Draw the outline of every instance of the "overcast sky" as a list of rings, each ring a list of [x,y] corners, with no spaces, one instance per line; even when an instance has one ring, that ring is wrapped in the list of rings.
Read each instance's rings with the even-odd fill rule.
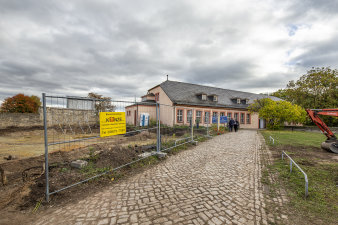
[[[173,80],[257,93],[270,92],[285,87],[289,80],[296,80],[312,67],[325,67],[338,68],[338,0],[237,0],[179,1],[173,0],[135,1],[91,0],[93,1],[0,0],[0,100],[18,93],[33,94],[40,96],[42,92],[60,95],[73,95],[86,96],[89,91],[113,97],[143,95],[150,88],[166,80],[166,74]]]

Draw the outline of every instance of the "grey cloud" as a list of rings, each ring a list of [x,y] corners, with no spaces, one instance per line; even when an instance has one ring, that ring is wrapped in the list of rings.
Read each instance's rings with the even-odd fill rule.
[[[2,61],[4,62],[0,62],[0,72],[6,74],[8,74],[14,76],[30,76],[34,74],[43,72],[46,71],[42,68],[36,65],[31,65],[23,63],[12,61]]]
[[[319,1],[315,0],[303,0],[301,1],[288,1],[292,3],[291,4],[289,9],[294,12],[307,12],[312,10],[319,11],[322,13],[329,14],[336,14],[338,10],[338,2],[335,0],[323,0]]]
[[[257,58],[247,56],[245,47],[241,45],[249,41],[251,33],[264,23],[274,27],[282,27],[293,36],[297,35],[297,24],[315,23],[325,12],[333,16],[333,12],[338,10],[336,1],[326,1],[326,5],[313,0],[303,0],[283,2],[277,1],[270,4],[272,13],[265,9],[250,10],[243,7],[235,13],[232,8],[220,6],[217,10],[209,11],[193,1],[117,1],[44,1],[40,0],[8,1],[0,0],[0,12],[3,18],[0,27],[0,98],[22,92],[39,95],[42,91],[66,95],[85,94],[95,89],[111,96],[139,96],[145,93],[147,89],[165,80],[165,75],[169,74],[170,79],[242,90],[255,90],[268,87],[277,89],[285,86],[287,81],[300,75],[293,72],[287,73],[259,74],[260,68]],[[333,67],[338,65],[336,61],[338,49],[335,47],[334,36],[330,41],[312,46],[306,46],[307,52],[284,63],[288,66],[294,66],[297,71],[304,71],[309,67],[329,64]],[[281,39],[279,40],[256,40],[253,44],[257,49],[262,48],[272,50],[285,47],[285,52],[290,51],[289,40]],[[274,17],[273,9],[283,10],[285,17]],[[237,49],[230,52],[230,47]],[[307,15],[311,9],[312,16]]]
[[[336,60],[334,60],[338,58],[338,47],[337,43],[338,35],[334,36],[328,40],[323,42],[319,45],[310,45],[306,46],[307,51],[302,54],[301,55],[291,59],[291,62],[297,63],[297,65],[305,69],[309,69],[313,67],[326,67],[330,66],[333,67],[337,67],[338,65]]]
[[[242,80],[247,78],[250,76],[251,72],[255,67],[255,66],[252,62],[247,60],[237,61],[230,63],[225,60],[222,62],[218,62],[213,64],[201,63],[202,62],[192,64],[190,68],[189,67],[190,73],[186,80],[196,83],[202,82],[212,84],[228,83],[237,80]]]

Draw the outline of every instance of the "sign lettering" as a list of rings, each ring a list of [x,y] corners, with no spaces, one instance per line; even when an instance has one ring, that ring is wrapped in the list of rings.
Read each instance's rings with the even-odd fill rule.
[[[126,133],[126,121],[125,112],[100,112],[100,137],[103,137],[115,135],[122,134]]]

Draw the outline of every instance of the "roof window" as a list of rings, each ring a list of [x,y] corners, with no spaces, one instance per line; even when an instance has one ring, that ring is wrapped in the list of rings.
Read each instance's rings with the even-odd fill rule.
[[[207,98],[206,94],[202,94],[202,100],[207,100]]]
[[[241,104],[241,99],[239,98],[237,98],[237,104]]]
[[[218,100],[218,96],[214,95],[213,97],[213,101],[217,102]]]

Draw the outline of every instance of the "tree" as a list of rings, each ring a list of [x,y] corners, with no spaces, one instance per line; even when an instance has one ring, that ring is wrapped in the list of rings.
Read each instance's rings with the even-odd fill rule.
[[[249,111],[259,113],[259,116],[267,121],[267,127],[270,129],[278,129],[283,126],[284,122],[293,123],[303,123],[306,118],[306,111],[301,107],[297,105],[291,103],[287,101],[274,101],[268,97],[263,99],[255,100],[254,103],[249,106]]]
[[[292,80],[288,83],[285,89],[280,89],[274,93],[272,95],[288,101],[301,106],[304,108],[316,109],[331,108],[338,108],[338,69],[331,69],[328,67],[323,67],[321,68],[313,68],[310,70],[298,80],[296,82]],[[334,126],[338,125],[338,119],[331,117],[323,117],[323,120],[330,126]]]
[[[20,93],[12,97],[6,98],[2,104],[1,103],[0,111],[4,112],[15,113],[37,113],[39,108],[41,104],[40,99],[36,96],[27,96],[23,94]]]
[[[338,105],[338,70],[334,69],[333,70],[328,67],[324,68],[313,68],[307,72],[307,74],[300,77],[296,82],[292,80],[288,82],[286,89],[281,89],[274,93],[272,95],[294,103],[300,105],[305,108],[336,108]]]
[[[31,99],[37,103],[38,107],[40,107],[42,103],[41,102],[40,98],[37,96],[34,95],[30,96]]]
[[[88,96],[90,98],[97,99],[97,101],[95,101],[95,110],[98,112],[111,112],[115,111],[116,106],[112,105],[111,98],[109,97],[104,97],[101,95],[94,93],[89,93]]]

